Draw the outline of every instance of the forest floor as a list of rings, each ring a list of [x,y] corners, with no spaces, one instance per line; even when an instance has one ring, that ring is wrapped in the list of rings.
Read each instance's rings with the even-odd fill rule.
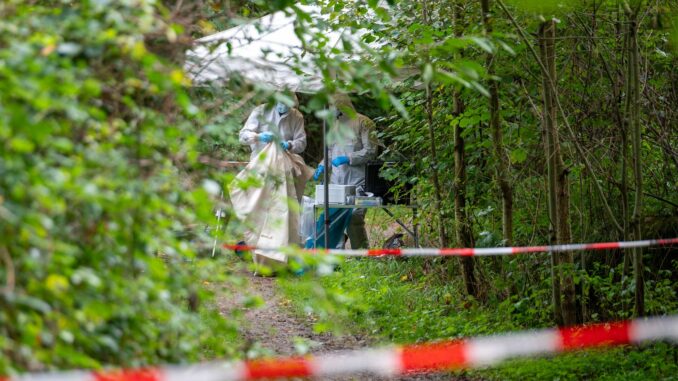
[[[304,354],[317,354],[362,348],[374,343],[369,337],[357,334],[345,334],[340,336],[330,333],[315,333],[313,327],[315,320],[312,315],[300,316],[293,313],[290,307],[290,301],[283,296],[278,289],[276,279],[261,277],[247,276],[247,283],[237,292],[220,293],[217,301],[218,307],[224,317],[231,317],[234,308],[243,308],[243,323],[241,327],[241,334],[247,344],[246,352],[250,352],[253,348],[256,354],[284,356]],[[389,379],[417,381],[422,380],[450,380],[452,376],[448,374],[420,374],[404,376],[397,378],[388,378],[367,374],[356,374],[344,377],[324,378],[331,380],[385,380]],[[257,295],[263,299],[263,305],[244,309],[240,300],[243,295]],[[454,380],[463,380],[464,378],[455,377]]]

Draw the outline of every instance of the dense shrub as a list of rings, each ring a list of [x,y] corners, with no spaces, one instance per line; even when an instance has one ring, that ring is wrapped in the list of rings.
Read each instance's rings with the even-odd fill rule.
[[[190,189],[181,183],[182,174],[195,163],[196,126],[201,116],[184,91],[187,83],[181,70],[149,51],[146,41],[152,36],[154,44],[172,44],[180,29],[163,21],[155,1],[142,0],[121,2],[105,1],[53,2],[11,1],[0,4],[0,261],[0,373],[51,368],[98,367],[108,364],[136,365],[153,362],[175,362],[196,359],[206,350],[212,355],[224,354],[227,341],[210,340],[208,349],[199,345],[217,329],[225,336],[232,331],[223,320],[207,318],[212,314],[186,302],[199,299],[201,292],[193,280],[211,270],[197,260],[181,232],[183,227],[211,216],[208,195],[202,188]]]

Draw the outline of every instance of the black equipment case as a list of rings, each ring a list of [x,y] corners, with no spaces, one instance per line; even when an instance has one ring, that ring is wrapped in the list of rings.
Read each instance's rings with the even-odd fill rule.
[[[412,185],[407,183],[400,187],[397,192],[398,196],[397,198],[393,191],[398,184],[399,183],[395,180],[390,181],[385,179],[380,175],[383,170],[395,165],[396,162],[371,161],[366,164],[366,174],[365,191],[382,198],[385,205],[392,204],[409,204]]]

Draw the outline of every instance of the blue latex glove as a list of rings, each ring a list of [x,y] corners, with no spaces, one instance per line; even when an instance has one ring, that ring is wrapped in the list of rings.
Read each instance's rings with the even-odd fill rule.
[[[291,145],[288,141],[281,141],[280,144],[281,148],[286,151],[290,149]]]
[[[323,165],[319,165],[314,174],[313,178],[316,182],[319,178],[323,173],[325,169]]]
[[[274,136],[272,133],[268,132],[264,132],[258,135],[259,142],[268,143],[272,141]]]
[[[349,157],[345,156],[340,156],[332,160],[332,164],[334,167],[338,167],[342,165],[348,164],[351,162],[350,161]]]

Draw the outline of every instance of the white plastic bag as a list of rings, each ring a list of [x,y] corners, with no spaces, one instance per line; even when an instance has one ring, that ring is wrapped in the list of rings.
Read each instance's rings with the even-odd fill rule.
[[[302,203],[302,215],[301,213],[299,232],[302,243],[306,242],[307,239],[312,237],[314,233],[315,216],[314,215],[314,204],[315,202],[313,198],[307,196],[303,196]]]
[[[290,205],[298,202],[300,192],[309,178],[313,175],[313,171],[305,165],[302,158],[298,155],[283,151],[278,144],[269,143],[246,168],[237,175],[235,181],[229,185],[230,198],[236,215],[247,227],[244,237],[247,244],[253,246],[263,248],[277,248],[299,243],[299,209]],[[287,262],[287,257],[283,252],[274,251],[254,250],[254,257],[261,256],[280,262]],[[254,178],[258,184],[253,185]]]

